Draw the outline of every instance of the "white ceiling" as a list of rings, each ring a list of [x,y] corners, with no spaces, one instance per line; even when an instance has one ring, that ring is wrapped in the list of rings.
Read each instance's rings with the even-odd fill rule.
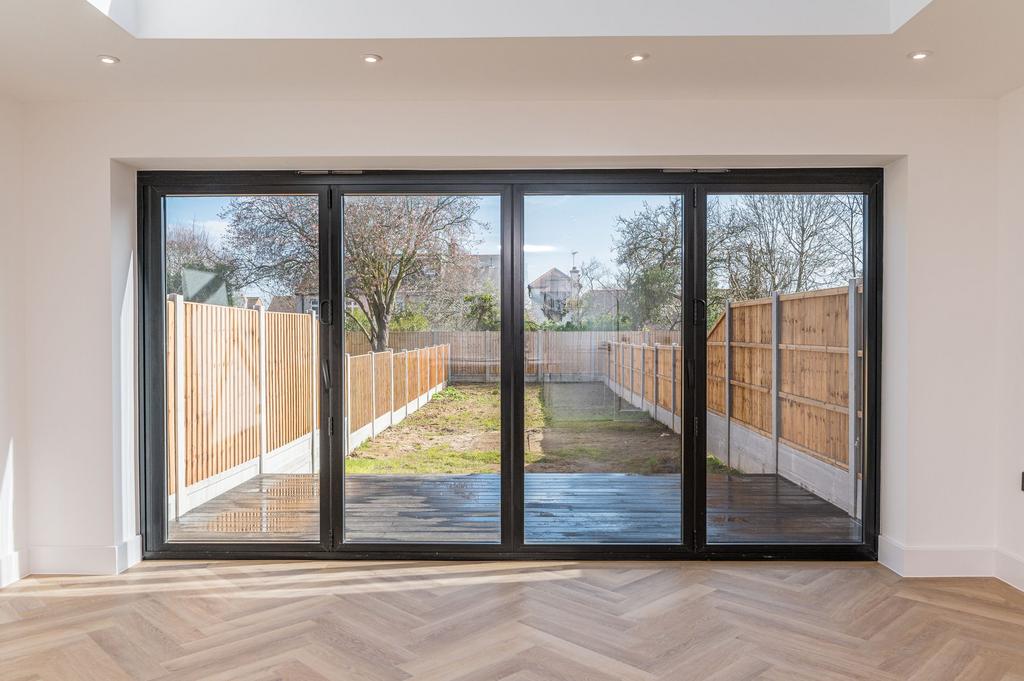
[[[888,34],[896,30],[932,0],[675,0],[555,0],[372,0],[302,0],[87,0],[134,36],[139,38],[346,39],[665,36],[845,35]]]
[[[84,0],[0,0],[0,94],[26,101],[190,100],[471,100],[870,99],[994,98],[1024,84],[1024,0],[934,0],[893,34],[827,36],[640,37],[260,40],[242,39],[137,39]],[[924,63],[913,63],[904,55],[921,48],[935,53]],[[123,61],[111,68],[98,63],[96,54],[115,54]],[[367,51],[384,55],[384,62],[370,66],[358,58]],[[625,57],[634,50],[651,54],[651,60],[633,65]],[[920,0],[900,0],[905,11]],[[274,0],[283,5],[295,0]]]

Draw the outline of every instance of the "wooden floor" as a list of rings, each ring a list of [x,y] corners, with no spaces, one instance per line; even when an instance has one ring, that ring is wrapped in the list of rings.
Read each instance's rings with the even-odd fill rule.
[[[7,681],[122,681],[127,680],[278,681],[661,681],[836,681],[844,678],[871,681],[1019,681],[1024,678],[1024,594],[992,579],[903,580],[876,564],[487,562],[483,563],[260,562],[179,563],[147,561],[118,577],[34,577],[0,590],[0,679]]]
[[[571,473],[527,474],[526,479],[526,538],[528,543],[648,544],[680,543],[680,476]],[[415,476],[353,475],[346,480],[346,541],[357,542],[487,543],[499,541],[500,480],[496,474]],[[831,543],[858,542],[861,528],[842,511],[787,480],[774,475],[708,475],[708,538],[712,543]],[[292,541],[318,541],[319,506],[317,477],[310,475],[261,475],[193,510],[169,526],[171,541],[238,541],[268,539]]]

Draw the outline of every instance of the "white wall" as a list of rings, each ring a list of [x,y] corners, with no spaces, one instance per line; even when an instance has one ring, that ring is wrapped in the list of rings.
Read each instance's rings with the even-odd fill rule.
[[[1024,194],[1024,87],[1002,99],[999,104],[998,149],[998,261],[997,298],[999,314],[997,327],[999,372],[1000,383],[996,398],[999,419],[997,437],[999,457],[994,482],[998,497],[996,572],[1004,579],[1024,590],[1024,494],[1021,477],[1024,467],[1024,431],[1021,427],[1021,417],[1024,412],[1024,205],[1020,202]]]
[[[996,311],[995,207],[991,199],[995,179],[995,103],[978,101],[778,102],[657,102],[183,103],[39,104],[28,115],[25,198],[28,215],[45,216],[28,235],[26,287],[34,296],[26,321],[27,413],[32,462],[31,551],[34,571],[113,571],[131,551],[133,493],[124,482],[130,457],[122,419],[131,411],[130,394],[118,384],[130,347],[120,317],[130,263],[132,174],[110,160],[157,159],[162,167],[191,167],[198,158],[213,166],[344,166],[361,157],[359,164],[452,167],[468,165],[517,166],[609,165],[608,157],[623,165],[686,165],[693,156],[749,156],[774,165],[799,156],[802,164],[822,164],[841,154],[894,158],[887,167],[883,408],[883,561],[908,574],[991,574],[996,499],[992,492],[996,417],[989,402],[976,396],[995,394],[995,341],[990,332]],[[959,362],[970,357],[970,369],[957,372]]]
[[[27,292],[23,285],[22,262],[24,233],[28,228],[22,216],[22,136],[25,113],[20,105],[0,99],[0,587],[19,578],[27,571],[27,497],[29,469],[22,407],[24,386],[24,325],[22,318]]]

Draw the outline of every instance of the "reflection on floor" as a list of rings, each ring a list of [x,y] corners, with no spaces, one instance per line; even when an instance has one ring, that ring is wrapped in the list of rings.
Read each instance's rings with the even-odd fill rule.
[[[527,474],[526,479],[526,531],[528,543],[656,544],[680,542],[680,476],[570,473]],[[465,475],[352,475],[346,480],[346,540],[354,542],[418,542],[458,543],[499,541],[500,476],[492,474]],[[785,479],[774,475],[708,475],[708,540],[712,543],[847,543],[860,541],[860,525],[839,509]],[[170,541],[241,541],[261,539],[284,541],[319,541],[319,500],[317,475],[263,475],[249,481],[169,523]]]
[[[1007,681],[1024,679],[1024,593],[992,578],[902,579],[876,563],[589,561],[202,561],[145,561],[116,576],[38,575],[0,590],[0,679],[80,681],[148,680],[267,681],[486,681],[701,681],[705,680],[816,681]]]

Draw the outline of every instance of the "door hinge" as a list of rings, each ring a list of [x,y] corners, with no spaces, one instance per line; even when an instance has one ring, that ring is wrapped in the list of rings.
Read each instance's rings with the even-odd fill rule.
[[[333,324],[333,315],[332,304],[330,300],[324,300],[320,302],[319,311],[321,323],[329,326]]]
[[[328,416],[328,434],[331,436],[335,435],[334,434],[334,420],[332,416]]]
[[[699,438],[700,422],[699,417],[695,416],[694,418],[693,429],[694,437],[695,439]]]

